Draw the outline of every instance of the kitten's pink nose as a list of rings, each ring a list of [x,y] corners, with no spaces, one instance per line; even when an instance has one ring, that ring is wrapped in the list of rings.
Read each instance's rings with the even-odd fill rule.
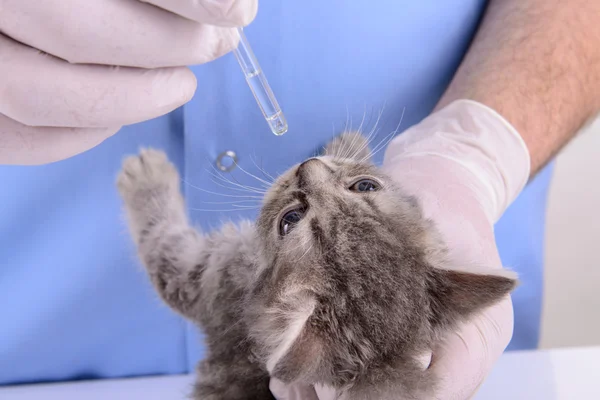
[[[299,165],[298,170],[303,169],[301,168],[307,167],[308,164],[312,162],[312,163],[316,162],[319,163],[323,163],[317,158],[310,158],[306,160]]]
[[[330,169],[324,162],[317,158],[310,158],[299,165],[296,171],[296,176],[298,179],[298,187],[301,189],[316,183],[325,181],[329,175]]]

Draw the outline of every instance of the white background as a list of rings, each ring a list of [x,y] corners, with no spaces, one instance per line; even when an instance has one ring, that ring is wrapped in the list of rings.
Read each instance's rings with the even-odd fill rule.
[[[545,264],[545,291],[542,321],[541,347],[545,348],[600,345],[600,118],[586,128],[558,155],[551,185],[547,214]]]

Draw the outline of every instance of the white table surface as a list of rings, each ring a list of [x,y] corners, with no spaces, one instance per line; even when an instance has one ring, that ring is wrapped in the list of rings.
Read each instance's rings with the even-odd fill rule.
[[[558,349],[547,351],[519,352],[510,352],[503,355],[475,398],[477,400],[587,400],[600,399],[600,347]],[[189,375],[112,380],[84,381],[69,383],[61,383],[0,387],[0,400],[141,400],[186,400],[194,377]]]

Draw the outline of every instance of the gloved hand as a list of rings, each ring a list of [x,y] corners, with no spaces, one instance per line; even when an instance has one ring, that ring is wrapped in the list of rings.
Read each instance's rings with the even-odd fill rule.
[[[464,270],[488,272],[492,268],[505,275],[495,243],[494,224],[524,187],[529,177],[530,165],[529,153],[522,139],[510,124],[490,108],[472,101],[460,100],[435,113],[395,138],[387,148],[383,168],[402,187],[420,200],[426,217],[434,220],[448,246],[454,265],[464,265]],[[454,333],[450,333],[444,343],[434,350],[430,368],[435,368],[443,379],[435,399],[450,400],[466,400],[474,394],[510,341],[513,327],[512,301],[507,297],[504,301],[484,312]],[[332,388],[288,386],[274,380],[270,385],[277,400],[332,400],[337,398]]]
[[[235,48],[239,38],[233,27],[248,25],[257,13],[257,0],[151,0],[143,1],[103,0],[88,1],[72,0],[0,0],[0,164],[42,164],[67,158],[92,148],[119,130],[121,126],[148,120],[166,114],[190,100],[196,89],[195,76],[185,66],[209,62]]]

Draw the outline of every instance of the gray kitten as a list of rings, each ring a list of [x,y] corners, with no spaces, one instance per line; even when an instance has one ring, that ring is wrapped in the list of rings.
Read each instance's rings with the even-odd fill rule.
[[[325,384],[341,390],[349,400],[430,397],[436,383],[435,368],[423,364],[422,360],[442,338],[443,334],[510,293],[517,283],[510,277],[474,274],[447,269],[444,246],[432,224],[423,218],[417,201],[405,193],[369,160],[368,141],[358,133],[345,133],[328,145],[323,156],[309,159],[285,172],[267,192],[257,223],[226,224],[220,231],[204,234],[189,226],[176,169],[161,151],[143,150],[139,156],[126,158],[117,185],[125,204],[130,231],[152,282],[163,300],[182,316],[197,323],[206,334],[208,355],[199,365],[193,398],[199,400],[273,399],[268,387],[270,375],[288,383]]]

